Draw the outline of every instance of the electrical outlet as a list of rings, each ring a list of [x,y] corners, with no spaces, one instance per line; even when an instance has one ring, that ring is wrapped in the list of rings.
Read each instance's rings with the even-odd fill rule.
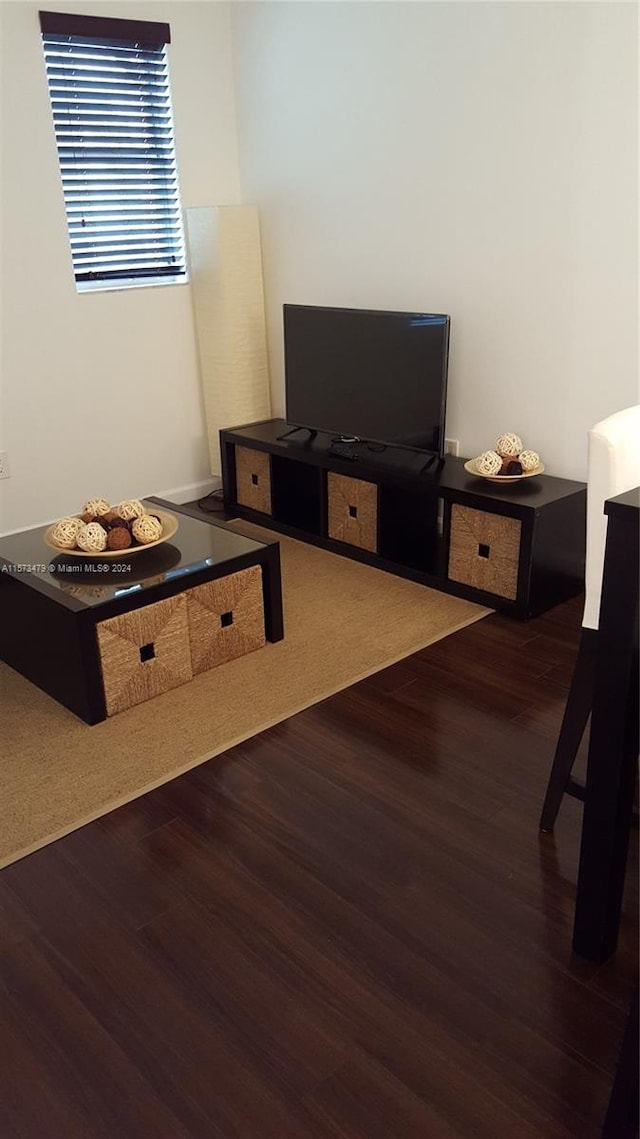
[[[10,477],[10,472],[8,456],[8,452],[0,452],[0,479],[5,479]]]
[[[459,441],[454,439],[445,439],[445,453],[455,456],[459,456]]]

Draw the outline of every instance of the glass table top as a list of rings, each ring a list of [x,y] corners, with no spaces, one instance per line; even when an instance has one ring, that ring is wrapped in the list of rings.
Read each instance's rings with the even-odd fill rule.
[[[176,578],[184,578],[207,567],[221,564],[264,549],[269,544],[256,541],[231,530],[222,522],[201,521],[162,503],[161,509],[173,514],[178,522],[178,530],[170,540],[147,550],[143,549],[117,559],[65,555],[64,551],[56,553],[44,543],[47,525],[0,538],[0,576],[7,574],[52,597],[67,607],[76,610],[94,607],[135,592],[140,592]],[[142,501],[151,514],[161,505],[149,500]]]

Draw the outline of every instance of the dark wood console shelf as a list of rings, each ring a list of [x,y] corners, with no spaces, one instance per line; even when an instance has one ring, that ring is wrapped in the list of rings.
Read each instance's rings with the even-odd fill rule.
[[[267,420],[220,432],[225,509],[231,514],[429,586],[523,618],[536,615],[580,592],[584,586],[586,515],[586,484],[545,475],[502,486],[467,474],[463,459],[449,456],[425,470],[425,455],[391,447],[381,449],[359,444],[355,462],[330,453],[331,437],[320,432],[308,439],[301,433],[282,438],[289,426],[282,420]]]

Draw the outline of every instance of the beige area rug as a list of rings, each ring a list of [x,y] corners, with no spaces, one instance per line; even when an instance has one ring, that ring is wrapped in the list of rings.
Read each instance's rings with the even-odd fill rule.
[[[0,664],[1,729],[0,792],[0,866],[6,865],[171,779],[257,733],[484,616],[489,610],[285,537],[271,534],[281,541],[285,639],[202,674],[186,685],[90,727],[4,664]],[[236,529],[260,540],[266,532],[248,524],[233,523]]]

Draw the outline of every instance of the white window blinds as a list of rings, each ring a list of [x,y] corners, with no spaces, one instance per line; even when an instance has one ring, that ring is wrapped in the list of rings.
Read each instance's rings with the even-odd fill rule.
[[[185,275],[185,252],[175,152],[166,44],[171,41],[168,24],[40,12],[40,21],[74,271],[77,281],[133,281],[144,278],[179,278]]]

